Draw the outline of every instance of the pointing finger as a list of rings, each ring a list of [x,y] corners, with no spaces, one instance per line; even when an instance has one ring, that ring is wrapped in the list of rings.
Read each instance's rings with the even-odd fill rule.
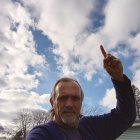
[[[107,54],[102,45],[100,45],[100,48],[102,53],[104,57],[105,59],[107,55]]]

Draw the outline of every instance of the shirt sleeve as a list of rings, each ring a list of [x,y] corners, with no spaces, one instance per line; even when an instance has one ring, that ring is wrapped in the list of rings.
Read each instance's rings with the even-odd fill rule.
[[[124,131],[130,127],[131,127],[135,120],[136,116],[136,112],[135,99],[131,84],[131,82],[125,74],[124,76],[124,82],[119,82],[112,80],[116,93],[116,97],[117,101],[116,108],[112,110],[112,126],[114,129],[115,130],[114,133],[113,132],[115,138],[121,135]]]
[[[46,125],[39,125],[41,126],[37,126],[32,129],[29,133],[26,138],[26,140],[49,140],[53,139],[51,138],[49,130],[44,126]]]
[[[124,81],[122,82],[120,82],[112,80],[116,93],[116,97],[117,101],[116,108],[111,110],[111,112],[103,115],[95,116],[91,116],[85,119],[87,121],[88,125],[92,131],[95,135],[98,140],[113,140],[117,138],[119,136],[126,130],[130,127],[131,127],[135,120],[136,116],[135,100],[133,91],[131,85],[131,81],[126,77],[128,76],[124,75]]]

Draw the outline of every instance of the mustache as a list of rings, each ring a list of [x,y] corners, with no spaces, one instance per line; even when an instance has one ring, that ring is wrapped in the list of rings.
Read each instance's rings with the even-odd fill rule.
[[[73,110],[75,109],[70,108],[66,108],[64,109],[60,112],[65,113],[75,113],[77,112]]]

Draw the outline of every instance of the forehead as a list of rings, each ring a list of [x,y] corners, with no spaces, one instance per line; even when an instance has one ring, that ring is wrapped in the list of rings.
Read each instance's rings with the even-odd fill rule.
[[[56,90],[56,93],[63,94],[63,93],[68,94],[68,93],[71,94],[76,94],[80,95],[81,93],[81,89],[77,82],[73,81],[64,81],[66,82],[62,82],[58,83],[55,90]]]

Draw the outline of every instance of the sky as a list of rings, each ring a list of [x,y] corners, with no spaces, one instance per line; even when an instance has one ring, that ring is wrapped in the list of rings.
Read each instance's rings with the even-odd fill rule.
[[[91,107],[97,106],[102,108],[102,113],[109,111],[111,108],[115,107],[116,102],[114,89],[110,78],[103,67],[103,57],[100,51],[100,45],[102,44],[107,52],[112,54],[120,59],[124,67],[124,72],[131,80],[136,87],[140,88],[140,48],[139,44],[140,38],[140,17],[139,12],[140,4],[140,0],[38,0],[0,0],[0,71],[0,124],[5,125],[12,125],[12,119],[16,116],[16,112],[24,108],[49,110],[50,106],[49,101],[50,94],[55,81],[61,77],[66,76],[72,77],[78,80],[81,85],[85,95],[83,103]]]

